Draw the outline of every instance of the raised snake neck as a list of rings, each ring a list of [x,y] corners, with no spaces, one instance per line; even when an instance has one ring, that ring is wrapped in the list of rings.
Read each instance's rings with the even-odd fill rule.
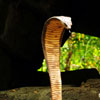
[[[56,17],[52,17],[46,21],[43,28],[42,37],[42,45],[44,54],[48,68],[49,75],[50,79],[51,87],[51,100],[62,100],[62,84],[61,80],[60,65],[60,47],[62,38],[65,28],[68,29],[70,29],[72,24],[71,22],[71,18],[70,17],[58,16],[54,16]]]

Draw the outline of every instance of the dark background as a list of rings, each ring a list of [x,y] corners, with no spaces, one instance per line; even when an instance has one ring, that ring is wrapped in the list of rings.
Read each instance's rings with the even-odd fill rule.
[[[33,0],[0,0],[0,89],[7,89],[11,87],[15,87],[20,86],[29,85],[28,82],[33,84],[35,79],[37,78],[36,71],[41,65],[43,57],[43,54],[41,44],[41,36],[42,30],[44,23],[49,17],[56,16],[68,16],[72,17],[73,26],[71,31],[79,32],[83,32],[86,34],[88,34],[96,36],[100,36],[99,21],[100,21],[99,14],[99,10],[100,10],[99,6],[99,2],[96,1],[80,0]],[[67,39],[69,36],[69,34],[65,34],[67,35],[64,35],[63,41]],[[66,33],[68,33],[67,30]]]

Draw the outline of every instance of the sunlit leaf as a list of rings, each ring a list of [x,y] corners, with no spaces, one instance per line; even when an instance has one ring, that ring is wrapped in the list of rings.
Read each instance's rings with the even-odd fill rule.
[[[85,69],[96,68],[100,73],[100,38],[92,36],[86,35],[82,33],[80,33],[72,32],[72,34],[69,38],[64,44],[61,48],[60,64],[61,73],[62,72],[66,72],[64,71],[69,70],[73,71],[71,70]],[[44,58],[42,65],[42,67],[36,71],[48,72],[46,71],[48,71],[45,59]]]

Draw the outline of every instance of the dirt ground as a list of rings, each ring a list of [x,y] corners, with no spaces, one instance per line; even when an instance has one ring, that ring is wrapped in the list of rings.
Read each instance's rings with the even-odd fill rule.
[[[63,91],[62,89],[63,96],[63,100],[100,100],[100,79],[90,79],[85,83],[81,83],[83,84],[79,87],[73,87],[69,85],[63,85]],[[44,87],[22,87],[9,90],[4,91],[0,91],[0,100],[51,100],[50,89],[50,87],[48,86]]]

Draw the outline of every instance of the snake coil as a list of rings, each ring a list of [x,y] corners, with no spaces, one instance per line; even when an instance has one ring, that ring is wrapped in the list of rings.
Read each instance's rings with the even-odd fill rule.
[[[54,100],[62,100],[62,84],[61,80],[60,65],[60,48],[61,42],[63,35],[65,29],[69,29],[67,30],[71,29],[71,24],[72,26],[71,18],[69,17],[59,16],[55,16],[50,18],[45,22],[42,33],[42,45],[44,54],[48,68],[49,75],[51,84],[51,99]]]

